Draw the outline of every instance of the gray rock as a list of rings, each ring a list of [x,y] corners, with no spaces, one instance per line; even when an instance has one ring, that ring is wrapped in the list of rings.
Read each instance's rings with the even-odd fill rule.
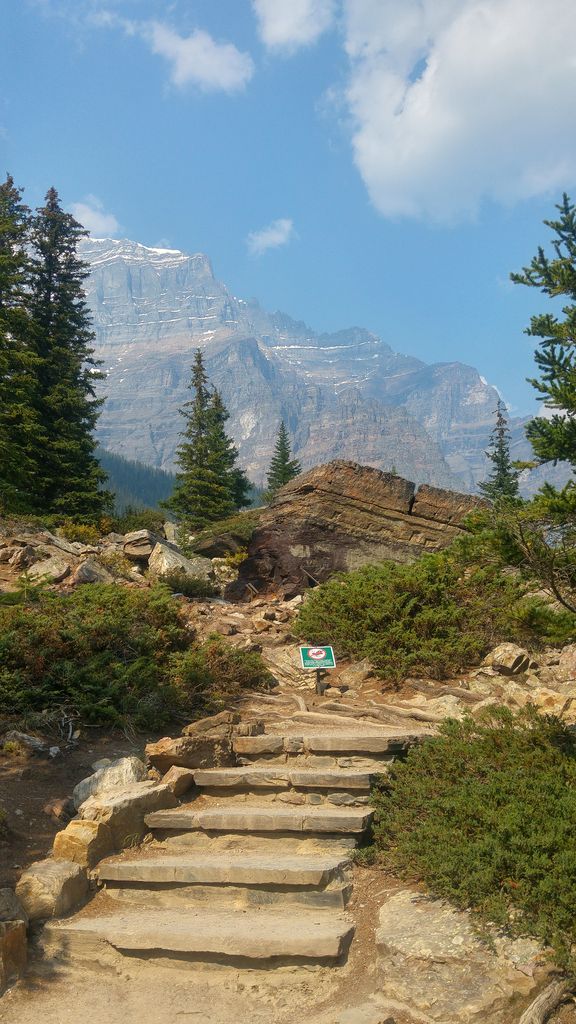
[[[513,643],[503,643],[494,648],[485,659],[483,664],[493,668],[498,673],[504,675],[517,675],[527,671],[530,666],[530,655],[526,650]]]
[[[76,810],[91,796],[106,793],[118,789],[124,788],[134,783],[141,782],[147,778],[147,769],[145,764],[139,759],[135,757],[125,757],[112,762],[77,784],[73,792],[73,799]]]
[[[28,916],[22,904],[12,889],[8,888],[0,889],[0,922],[9,921],[23,921],[27,926],[28,922]]]
[[[57,583],[62,581],[70,574],[71,570],[70,562],[59,556],[54,556],[36,563],[29,569],[28,574],[33,580],[40,580],[44,579],[48,582]]]
[[[30,920],[40,920],[63,915],[84,901],[88,893],[88,883],[86,872],[77,864],[66,861],[47,859],[32,864],[21,876],[16,886],[16,894]]]
[[[426,1015],[434,1021],[484,1024],[497,1018],[492,1016],[512,1005],[514,1000],[530,993],[537,985],[531,973],[540,956],[536,942],[524,947],[518,958],[510,946],[503,945],[497,953],[493,952],[480,939],[472,926],[469,915],[455,910],[446,903],[408,890],[403,890],[390,896],[381,908],[376,940],[382,969],[383,991],[389,997],[404,1003],[416,1014]]]
[[[123,547],[124,554],[128,559],[139,561],[148,559],[155,545],[159,539],[157,535],[148,530],[141,530],[137,531],[133,531],[125,535]]]
[[[95,583],[110,583],[114,582],[114,577],[109,571],[94,558],[89,557],[79,565],[72,575],[71,581],[76,584]]]
[[[182,571],[188,576],[202,579],[207,581],[213,579],[213,570],[211,560],[200,556],[188,558],[176,549],[165,543],[157,542],[150,556],[148,565],[150,575],[161,577],[174,570]]]

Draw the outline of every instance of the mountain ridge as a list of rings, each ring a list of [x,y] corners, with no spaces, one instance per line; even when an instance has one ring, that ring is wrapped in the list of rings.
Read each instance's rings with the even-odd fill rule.
[[[89,238],[81,244],[80,253],[91,269],[85,287],[96,334],[95,348],[107,378],[98,388],[107,398],[98,427],[98,441],[111,452],[171,470],[182,424],[178,411],[186,400],[193,349],[202,348],[211,382],[218,387],[230,412],[229,429],[239,449],[241,463],[256,484],[264,480],[279,420],[284,419],[293,438],[294,453],[305,468],[340,456],[382,469],[394,468],[416,482],[469,491],[486,475],[485,451],[493,425],[498,393],[472,366],[457,361],[431,363],[397,352],[376,334],[359,326],[319,333],[283,312],[268,313],[254,300],[240,299],[215,277],[210,258],[204,253],[186,254],[176,249],[151,247],[126,239]],[[514,443],[523,458],[526,442],[517,435]]]

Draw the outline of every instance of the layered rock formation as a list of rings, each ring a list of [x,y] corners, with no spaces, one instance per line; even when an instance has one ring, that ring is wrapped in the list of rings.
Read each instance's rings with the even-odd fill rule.
[[[255,591],[279,590],[285,597],[293,596],[341,571],[354,570],[364,565],[388,559],[401,563],[413,561],[423,553],[440,550],[450,544],[462,531],[463,520],[472,510],[483,504],[479,498],[423,485],[416,490],[415,484],[400,477],[351,462],[338,460],[319,466],[293,480],[282,489],[270,507],[264,511],[249,546],[247,559],[240,568],[239,580],[228,589],[229,596],[239,598]]]
[[[498,394],[473,368],[460,363],[429,364],[397,353],[377,336],[359,327],[323,335],[283,314],[268,314],[255,303],[236,298],[215,277],[205,254],[186,255],[176,250],[150,248],[128,240],[90,239],[82,245],[82,254],[92,268],[86,289],[96,332],[96,350],[107,376],[101,390],[107,397],[97,432],[103,448],[155,466],[172,468],[181,424],[179,410],[185,402],[194,348],[203,348],[210,379],[221,391],[231,415],[229,427],[240,450],[241,462],[255,483],[264,481],[279,421],[284,418],[293,439],[295,453],[304,468],[342,456],[385,470],[394,469],[419,483],[470,490],[486,475],[485,451],[493,424]],[[514,439],[514,458],[529,457],[520,421]]]

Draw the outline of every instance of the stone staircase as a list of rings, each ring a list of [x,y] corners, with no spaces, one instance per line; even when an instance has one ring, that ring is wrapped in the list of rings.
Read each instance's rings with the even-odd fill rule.
[[[371,822],[370,788],[373,777],[381,773],[418,738],[381,729],[361,733],[333,732],[307,736],[286,734],[237,737],[234,744],[239,766],[194,770],[194,796],[177,808],[150,813],[146,819],[154,840],[99,863],[95,873],[102,887],[91,903],[71,918],[50,922],[44,930],[44,949],[52,955],[62,952],[98,964],[112,957],[133,956],[197,962],[275,967],[285,964],[337,964],[345,961],[354,933],[354,921],[346,910],[352,889],[351,853]]]

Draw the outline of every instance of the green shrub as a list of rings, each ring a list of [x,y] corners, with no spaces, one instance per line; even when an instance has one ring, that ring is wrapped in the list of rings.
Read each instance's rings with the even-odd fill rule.
[[[148,590],[134,590],[113,585],[94,584],[65,595],[49,592],[38,595],[34,603],[0,607],[0,714],[32,721],[52,720],[55,713],[77,717],[88,724],[131,725],[137,728],[159,730],[175,719],[187,719],[238,694],[245,687],[251,689],[267,684],[269,675],[258,655],[239,652],[220,638],[190,648],[190,634],[169,589],[160,583]]]
[[[100,530],[94,526],[70,521],[59,527],[59,533],[66,539],[71,542],[79,542],[86,545],[92,545],[97,544],[100,539]]]
[[[254,509],[249,509],[222,520],[212,523],[200,532],[193,534],[193,540],[187,539],[193,532],[183,523],[179,528],[178,544],[185,553],[189,555],[193,554],[197,545],[220,535],[228,533],[233,535],[242,546],[247,546],[259,523],[262,510]]]
[[[568,613],[557,613],[543,602],[524,598],[525,584],[517,575],[504,572],[496,565],[466,565],[459,561],[459,551],[425,556],[412,565],[397,565],[390,562],[338,576],[310,592],[300,612],[297,624],[298,634],[309,642],[320,644],[333,643],[341,655],[370,659],[381,677],[395,681],[421,674],[442,678],[459,672],[478,662],[493,645],[504,640],[533,641],[571,638],[576,631],[576,618]]]
[[[411,750],[405,762],[396,763],[376,796],[375,839],[383,863],[403,877],[424,882],[434,896],[447,898],[458,907],[475,910],[483,921],[506,927],[512,934],[534,936],[555,949],[559,964],[576,969],[570,950],[576,942],[576,741],[573,731],[554,716],[539,716],[532,707],[516,714],[505,708],[491,708],[475,720],[447,721],[440,728],[440,735]]]
[[[162,582],[169,588],[172,593],[182,594],[186,597],[203,599],[215,596],[218,592],[210,582],[198,577],[192,577],[182,570],[174,569],[162,576]]]
[[[113,525],[110,528],[119,533],[123,534],[139,530],[147,529],[154,533],[163,533],[163,525],[166,520],[166,515],[160,511],[154,509],[138,508],[127,506],[123,513],[111,521]]]
[[[257,653],[241,651],[225,641],[221,636],[215,634],[201,645],[174,659],[174,672],[179,686],[185,693],[187,698],[198,712],[208,713],[221,709],[227,699],[237,696],[244,691],[268,688],[273,682],[273,677]]]

